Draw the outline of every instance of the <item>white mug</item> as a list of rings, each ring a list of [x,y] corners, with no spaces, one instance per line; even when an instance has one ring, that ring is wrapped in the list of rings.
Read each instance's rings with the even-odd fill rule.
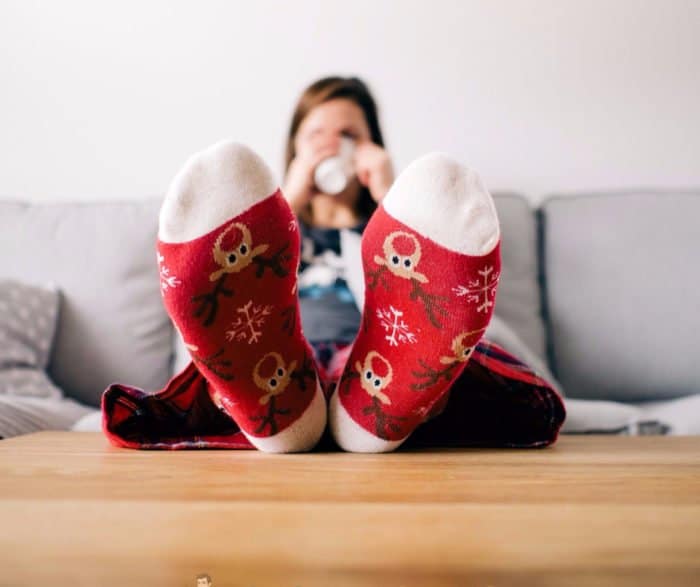
[[[318,189],[323,193],[334,195],[343,191],[350,180],[355,174],[352,160],[355,149],[355,144],[353,140],[348,137],[341,137],[340,147],[337,155],[325,159],[319,163],[314,172],[314,181]]]

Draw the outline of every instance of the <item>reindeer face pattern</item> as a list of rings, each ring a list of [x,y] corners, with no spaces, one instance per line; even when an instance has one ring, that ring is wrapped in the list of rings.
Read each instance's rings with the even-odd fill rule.
[[[249,265],[255,257],[265,252],[269,245],[263,244],[253,247],[250,230],[242,223],[234,222],[223,230],[216,240],[213,249],[213,256],[215,261],[221,268],[210,275],[210,281],[215,281],[227,273],[238,273]],[[222,245],[225,238],[227,238],[227,243],[224,249]]]
[[[393,370],[390,364],[385,358],[375,351],[370,351],[365,358],[364,363],[356,362],[355,367],[360,376],[361,386],[369,395],[377,398],[386,405],[391,404],[390,398],[381,391],[390,385],[393,375]]]
[[[466,339],[480,332],[483,332],[484,329],[480,329],[473,331],[460,333],[452,340],[451,347],[453,354],[452,356],[442,356],[439,361],[443,364],[449,364],[461,362],[467,362],[475,348],[475,345],[471,346],[466,346],[464,343]]]
[[[260,398],[259,403],[263,405],[267,404],[271,397],[281,394],[287,387],[291,379],[291,375],[296,368],[297,362],[293,361],[288,365],[286,365],[281,355],[275,352],[270,352],[263,356],[256,364],[253,371],[253,380],[257,387],[266,393]]]
[[[383,245],[383,249],[384,257],[377,255],[374,258],[375,263],[386,267],[396,276],[406,279],[414,279],[425,284],[428,280],[426,276],[415,270],[421,258],[421,247],[417,238],[412,234],[402,231],[396,231],[389,234],[385,239]]]

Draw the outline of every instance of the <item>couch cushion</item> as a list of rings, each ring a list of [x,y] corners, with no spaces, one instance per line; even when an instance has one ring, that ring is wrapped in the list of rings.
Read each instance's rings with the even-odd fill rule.
[[[150,200],[137,202],[74,204],[35,204],[0,202],[0,275],[40,285],[52,281],[62,293],[62,302],[54,348],[48,372],[66,394],[85,403],[98,406],[103,389],[117,381],[151,390],[157,389],[168,380],[171,355],[172,328],[161,302],[155,247],[159,202]]]
[[[534,352],[541,357],[545,358],[545,333],[541,310],[541,298],[538,277],[537,228],[535,213],[526,199],[519,195],[506,193],[495,193],[494,198],[501,227],[502,241],[502,273],[496,300],[495,313],[503,319],[527,345]]]
[[[677,397],[700,391],[697,362],[693,355],[700,342],[700,275],[698,271],[700,194],[671,192],[559,197],[551,198],[543,204],[544,267],[546,279],[546,305],[549,321],[552,365],[567,394],[573,397],[630,401]]]
[[[604,434],[649,435],[667,434],[672,435],[700,435],[700,393],[684,397],[648,402],[630,403],[585,399],[567,399],[566,404],[567,418],[560,431],[565,434]]]
[[[60,396],[54,397],[24,397],[0,395],[0,439],[46,430],[69,430],[83,417],[94,412],[94,410],[72,399]]]

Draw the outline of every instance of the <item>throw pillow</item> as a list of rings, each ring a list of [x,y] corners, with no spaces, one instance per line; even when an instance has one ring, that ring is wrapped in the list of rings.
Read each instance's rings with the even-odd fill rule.
[[[0,394],[28,397],[59,397],[63,394],[50,380],[45,372],[49,359],[59,311],[59,292],[53,288],[45,288],[27,284],[12,280],[0,280]]]

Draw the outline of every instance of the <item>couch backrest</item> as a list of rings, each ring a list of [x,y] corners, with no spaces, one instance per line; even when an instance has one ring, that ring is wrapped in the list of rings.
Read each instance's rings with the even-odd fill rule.
[[[161,302],[154,243],[157,231],[158,200],[109,203],[83,203],[37,204],[0,202],[0,264],[2,276],[40,285],[53,281],[62,293],[61,312],[49,370],[51,377],[70,396],[90,405],[98,405],[102,391],[112,382],[123,382],[149,390],[159,389],[171,375],[173,330]],[[544,356],[545,348],[538,282],[535,214],[526,199],[514,194],[495,194],[495,198],[502,229],[502,273],[495,310],[535,353]]]
[[[161,303],[155,245],[159,200],[132,202],[75,204],[35,204],[0,202],[0,272],[2,276],[40,285],[53,281],[62,293],[59,324],[49,369],[50,376],[67,394],[87,404],[98,406],[102,392],[112,382],[123,382],[150,390],[158,389],[169,379],[173,329]]]
[[[700,391],[696,356],[700,346],[700,193],[665,192],[553,197],[542,205],[543,264],[545,275],[545,307],[548,320],[551,364],[568,396],[632,401],[676,397]]]
[[[543,203],[540,213],[547,328],[545,332],[538,275],[537,216],[526,199],[515,194],[494,194],[502,230],[502,273],[495,311],[540,357],[545,355],[545,333],[549,341],[549,359],[568,396],[576,397],[634,400],[674,397],[700,391],[692,359],[694,349],[700,348],[700,310],[697,219],[700,215],[700,194],[670,193],[552,197]],[[154,391],[162,386],[171,374],[173,330],[161,303],[155,245],[159,200],[77,204],[36,204],[0,202],[0,275],[40,285],[53,281],[63,293],[59,325],[49,370],[53,380],[71,396],[90,405],[98,405],[102,390],[116,380]]]
[[[522,196],[510,193],[494,193],[494,198],[501,227],[501,240],[502,273],[496,298],[495,313],[506,322],[532,351],[543,359],[546,355],[545,329],[542,317],[539,278],[538,251],[536,214],[529,202]]]

